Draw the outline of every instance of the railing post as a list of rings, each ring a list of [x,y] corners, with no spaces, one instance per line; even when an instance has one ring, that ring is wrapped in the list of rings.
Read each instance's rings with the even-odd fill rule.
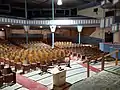
[[[89,63],[90,61],[87,57],[87,77],[91,76],[90,75],[90,67]]]
[[[104,70],[105,61],[103,60],[105,60],[103,55],[101,63],[101,70]]]
[[[116,58],[115,65],[118,65],[118,52],[116,52]]]

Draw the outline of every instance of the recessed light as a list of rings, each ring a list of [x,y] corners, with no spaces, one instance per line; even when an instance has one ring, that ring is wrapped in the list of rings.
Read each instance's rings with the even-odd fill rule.
[[[58,28],[61,28],[61,26],[58,26]]]
[[[4,29],[5,28],[2,28],[2,32]]]
[[[43,26],[40,26],[40,28],[43,28]]]
[[[10,25],[5,25],[8,27],[10,27]]]
[[[57,5],[62,5],[62,0],[58,0]]]

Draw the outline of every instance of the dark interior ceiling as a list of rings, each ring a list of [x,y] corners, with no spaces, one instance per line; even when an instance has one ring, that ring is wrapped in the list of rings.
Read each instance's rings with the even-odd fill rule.
[[[55,6],[58,8],[73,8],[78,6],[81,5],[87,4],[94,1],[96,0],[61,0],[63,1],[63,5],[62,6],[58,6],[56,5],[57,1],[58,0],[54,0],[55,2]],[[27,0],[28,6],[29,8],[33,7],[31,8],[51,8],[51,1],[53,0]],[[9,4],[14,7],[17,7],[24,8],[24,6],[25,0],[2,0],[0,1],[4,4]]]
[[[78,9],[83,9],[83,7],[86,7],[86,9],[88,4],[89,6],[93,4],[94,5],[96,5],[96,3],[102,0],[61,0],[63,1],[63,5],[59,6],[57,4],[57,0],[54,0],[55,8],[55,17],[78,17],[77,14],[77,9],[80,8]],[[51,17],[52,13],[51,9],[52,5],[51,6],[52,0],[27,0],[27,8],[28,18],[39,18],[43,17],[41,18],[46,17],[44,18],[48,17],[47,18]],[[15,16],[20,17],[25,17],[25,0],[0,0],[0,15],[14,16],[17,17]],[[94,3],[94,4],[92,3],[93,1]]]

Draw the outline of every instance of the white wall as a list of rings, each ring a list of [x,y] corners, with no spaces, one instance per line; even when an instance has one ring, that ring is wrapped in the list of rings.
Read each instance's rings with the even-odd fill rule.
[[[120,43],[120,32],[115,32],[113,36],[113,42],[115,42]]]
[[[0,37],[4,37],[5,35],[4,31],[0,31]]]
[[[94,32],[89,36],[91,37],[100,38],[101,39],[105,38],[105,32],[103,32],[103,30],[99,28],[96,28],[95,32]]]
[[[80,15],[91,17],[100,18],[104,17],[103,16],[103,10],[100,6],[97,6],[93,7],[81,10],[78,10],[77,14]],[[94,11],[93,13],[94,8],[98,8],[98,13],[97,15]]]

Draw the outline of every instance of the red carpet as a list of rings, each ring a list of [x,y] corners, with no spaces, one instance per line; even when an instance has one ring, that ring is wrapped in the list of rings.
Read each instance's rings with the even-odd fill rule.
[[[96,72],[96,73],[100,72],[100,70],[94,67],[90,66],[89,65],[90,70]],[[82,66],[87,68],[87,64],[84,64],[80,63],[81,66],[82,64]]]
[[[43,85],[32,80],[25,77],[21,75],[17,74],[16,77],[17,84],[18,83],[22,85],[22,86],[30,90],[50,90],[48,88]]]

